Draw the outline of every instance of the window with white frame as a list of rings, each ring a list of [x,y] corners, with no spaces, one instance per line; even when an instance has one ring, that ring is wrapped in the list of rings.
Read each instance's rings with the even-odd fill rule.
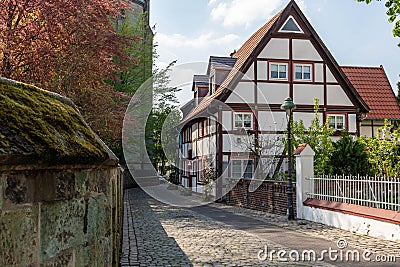
[[[345,128],[345,115],[329,115],[329,127],[331,127],[336,130],[344,130]]]
[[[252,113],[235,113],[234,116],[234,121],[235,129],[239,129],[243,128],[248,129],[252,129],[253,122],[253,118]]]
[[[233,159],[232,161],[231,170],[231,174],[233,178],[245,178],[249,179],[253,178],[254,168],[254,161],[250,159]]]
[[[311,81],[312,79],[312,65],[308,64],[295,64],[294,67],[295,71],[294,72],[294,79],[296,80]]]
[[[269,75],[270,79],[274,79],[287,80],[288,74],[287,76],[288,70],[288,64],[286,63],[270,63],[269,67],[270,70]]]

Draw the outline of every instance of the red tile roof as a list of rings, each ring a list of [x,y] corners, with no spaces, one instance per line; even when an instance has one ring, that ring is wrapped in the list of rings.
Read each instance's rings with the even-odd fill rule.
[[[351,67],[347,66],[341,68],[360,95],[370,108],[370,111],[365,118],[372,119],[400,119],[400,109],[395,96],[383,67]]]

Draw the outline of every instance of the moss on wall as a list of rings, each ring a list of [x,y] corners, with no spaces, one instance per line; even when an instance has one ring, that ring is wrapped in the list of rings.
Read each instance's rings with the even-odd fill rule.
[[[0,78],[0,156],[29,155],[39,162],[44,162],[49,165],[54,164],[70,164],[81,163],[81,164],[105,161],[109,158],[108,152],[103,144],[95,135],[87,125],[77,110],[70,104],[68,99],[62,97],[33,86]]]

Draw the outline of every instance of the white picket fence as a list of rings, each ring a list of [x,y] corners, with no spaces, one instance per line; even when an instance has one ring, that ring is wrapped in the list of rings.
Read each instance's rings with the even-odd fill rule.
[[[310,182],[310,188],[312,192],[307,192],[308,197],[322,200],[353,204],[370,207],[391,210],[400,211],[400,178],[376,177],[350,176],[342,175],[324,175],[305,179]]]

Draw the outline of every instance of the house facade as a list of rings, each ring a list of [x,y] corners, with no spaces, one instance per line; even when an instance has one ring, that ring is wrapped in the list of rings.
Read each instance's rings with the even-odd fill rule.
[[[193,77],[193,100],[182,108],[184,117],[180,124],[181,135],[180,142],[180,177],[182,185],[198,192],[202,192],[205,178],[210,171],[218,177],[247,178],[266,178],[285,172],[287,167],[284,160],[286,153],[283,140],[287,124],[286,113],[279,108],[287,96],[292,98],[297,107],[293,115],[294,121],[302,120],[307,128],[314,118],[315,99],[319,102],[318,115],[321,121],[329,120],[329,124],[338,131],[345,130],[354,135],[360,134],[362,125],[361,120],[370,109],[335,60],[294,0],[290,1],[288,5],[250,37],[239,50],[232,53],[230,57],[210,57],[208,68],[204,74]]]

